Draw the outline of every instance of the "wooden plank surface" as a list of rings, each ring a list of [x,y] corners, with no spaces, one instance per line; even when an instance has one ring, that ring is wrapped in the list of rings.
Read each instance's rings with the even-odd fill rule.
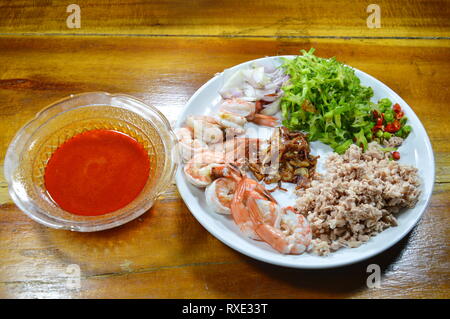
[[[45,2],[15,1],[0,4],[0,298],[363,298],[450,298],[449,264],[450,180],[450,114],[448,105],[450,72],[450,17],[448,1],[379,1],[382,11],[382,29],[367,29],[366,2],[319,1],[243,2],[232,1],[220,6],[212,1],[149,2],[79,1],[82,12],[82,29],[67,29],[65,25],[67,3],[60,1]],[[192,217],[173,184],[151,210],[138,219],[118,228],[96,233],[77,233],[50,229],[33,222],[12,203],[3,174],[3,160],[7,146],[17,130],[45,106],[72,93],[99,91],[130,94],[158,107],[173,123],[191,95],[214,74],[238,63],[264,56],[295,53],[314,46],[319,57],[336,56],[339,60],[364,71],[384,82],[406,100],[422,121],[432,141],[436,162],[436,182],[430,206],[421,221],[406,238],[383,254],[354,265],[331,270],[309,271],[282,268],[258,262],[232,250],[211,235]],[[367,264],[380,264],[383,273],[381,288],[371,289],[366,286]],[[81,289],[69,289],[65,269],[70,264],[78,264],[82,272]]]
[[[169,35],[188,35],[192,36],[207,35],[228,37],[257,36],[278,37],[282,36],[315,37],[319,36],[336,37],[450,37],[450,2],[446,0],[403,0],[395,1],[381,0],[375,2],[381,8],[381,28],[368,29],[366,21],[369,15],[366,8],[373,2],[361,0],[351,1],[333,0],[329,1],[285,0],[276,1],[260,0],[241,1],[237,0],[217,1],[204,0],[190,1],[128,1],[120,0],[108,1],[104,0],[98,1],[81,0],[69,2],[60,0],[54,1],[23,1],[3,1],[0,5],[0,33],[15,33],[38,34],[44,33],[59,34],[64,33],[81,35],[86,34],[124,34]],[[66,7],[72,3],[78,4],[81,9],[81,29],[67,29],[66,24]]]

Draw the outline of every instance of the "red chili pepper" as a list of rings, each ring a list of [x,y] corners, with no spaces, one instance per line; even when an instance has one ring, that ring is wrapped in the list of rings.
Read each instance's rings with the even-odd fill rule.
[[[395,131],[396,131],[400,130],[401,126],[401,125],[400,121],[396,120],[395,119],[393,123],[394,127]]]
[[[376,126],[378,125],[374,126],[372,129],[372,133],[373,131],[374,133],[378,131],[379,130],[383,130],[383,126],[382,125],[380,126]]]
[[[396,119],[400,119],[404,116],[404,112],[403,111],[399,111],[401,112],[396,113]]]
[[[383,125],[383,118],[379,117],[380,118],[377,118],[376,126],[380,126]]]
[[[395,104],[394,104],[393,108],[394,112],[395,112],[397,113],[402,111],[402,109],[398,103],[397,103]]]
[[[384,131],[385,130],[387,132],[394,132],[393,128],[393,124],[392,123],[388,123],[385,127]]]
[[[396,151],[392,153],[392,156],[394,160],[399,160],[400,158],[400,153]]]
[[[372,114],[373,112],[373,116],[376,120],[379,116],[379,113],[375,110],[373,110]]]
[[[393,133],[397,132],[400,128],[401,126],[399,121],[398,120],[394,120],[394,122],[386,124],[385,129],[384,129],[386,132]]]

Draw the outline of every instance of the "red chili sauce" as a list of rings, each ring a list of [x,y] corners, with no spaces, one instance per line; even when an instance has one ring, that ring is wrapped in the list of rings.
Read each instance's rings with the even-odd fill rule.
[[[91,130],[77,135],[62,144],[54,153],[49,160],[45,170],[45,187],[52,198],[62,209],[77,215],[93,216],[109,213],[124,207],[136,198],[143,189],[149,177],[150,163],[147,153],[141,144],[126,134],[111,130]]]

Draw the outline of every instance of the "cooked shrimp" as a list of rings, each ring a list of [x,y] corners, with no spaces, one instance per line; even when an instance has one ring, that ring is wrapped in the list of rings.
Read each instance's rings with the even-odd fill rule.
[[[254,103],[250,102],[241,99],[235,98],[230,99],[226,99],[221,103],[218,116],[221,124],[226,127],[235,130],[238,135],[245,132],[244,128],[247,121],[246,117],[254,113],[255,109]]]
[[[206,116],[189,116],[186,121],[187,127],[193,130],[193,134],[194,138],[204,142],[205,143],[210,144],[217,143],[223,141],[224,137],[222,129],[218,121],[212,117]]]
[[[216,153],[207,151],[205,152],[199,153],[193,156],[191,160],[184,166],[184,172],[186,177],[188,181],[195,186],[200,187],[205,187],[209,185],[213,181],[212,170],[215,167],[224,165],[224,158],[222,153]]]
[[[219,111],[222,112],[229,113],[245,118],[255,113],[255,104],[254,102],[250,102],[239,98],[233,98],[229,99],[226,99],[221,103]]]
[[[186,127],[182,127],[175,130],[175,133],[177,137],[178,141],[183,142],[189,141],[193,139],[193,134],[192,130]]]
[[[261,221],[270,225],[274,227],[279,227],[280,223],[281,216],[282,210],[278,204],[273,201],[269,200],[261,199],[255,199],[254,197],[250,197],[248,202],[247,200],[247,206],[250,202],[254,201],[260,213]],[[249,208],[250,210],[250,205]]]
[[[179,142],[177,146],[183,162],[187,162],[196,154],[208,150],[208,146],[205,143],[198,139],[193,139],[193,130],[186,127],[183,127],[176,130],[175,132]]]
[[[249,162],[256,162],[260,152],[260,146],[263,142],[259,139],[255,138],[236,138],[226,141],[223,145],[225,160],[228,163],[232,163],[235,165],[240,167]]]
[[[261,238],[259,236],[255,230],[256,224],[252,221],[247,204],[248,199],[252,198],[256,199],[260,199],[277,203],[275,200],[265,188],[254,180],[245,176],[240,179],[237,185],[230,208],[231,208],[231,214],[235,222],[243,234],[250,238],[258,240]]]
[[[194,121],[199,121],[215,125],[219,125],[219,124],[215,118],[210,116],[202,115],[191,115],[187,117],[186,122],[186,126],[192,128],[193,128],[193,125]]]
[[[282,209],[279,221],[272,225],[264,221],[265,212],[264,211],[256,198],[250,197],[247,202],[250,214],[250,218],[255,226],[254,231],[259,237],[279,252],[285,254],[301,254],[309,248],[312,238],[312,233],[309,223],[303,215],[297,214],[293,208],[289,207]]]
[[[238,167],[241,167],[248,162],[256,160],[259,150],[260,140],[255,138],[233,138],[224,143],[220,143],[212,145],[208,148],[206,150],[194,152],[193,157],[188,161],[184,167],[184,172],[189,182],[198,187],[206,187],[216,178],[226,176],[234,175],[234,177],[241,173],[232,172],[231,166],[226,164],[231,164]],[[215,176],[212,176],[212,169],[217,167],[226,170],[225,172],[217,173],[220,170],[216,170]]]
[[[211,184],[206,187],[205,194],[206,201],[209,207],[210,207],[216,212],[222,214],[230,214],[230,208],[236,186],[236,182],[231,178],[223,177],[215,180]]]
[[[220,106],[219,115],[226,124],[231,123],[236,126],[240,126],[243,127],[247,121],[255,122],[255,124],[273,127],[277,125],[278,121],[279,120],[275,117],[258,113],[262,110],[262,106],[258,103],[247,101],[243,99],[237,98],[232,98],[230,99],[225,99]]]
[[[226,128],[228,134],[228,132],[234,135],[240,135],[244,133],[245,131],[244,127],[247,122],[246,118],[232,113],[226,112],[221,112],[217,115],[219,116],[218,120],[222,126]]]
[[[275,117],[258,113],[256,113],[251,120],[253,122],[258,125],[273,127],[275,127],[278,123],[278,119]]]

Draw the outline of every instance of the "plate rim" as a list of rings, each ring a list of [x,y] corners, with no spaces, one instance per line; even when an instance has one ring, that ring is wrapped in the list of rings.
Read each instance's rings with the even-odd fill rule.
[[[189,211],[202,226],[213,236],[230,248],[239,252],[244,255],[263,262],[283,267],[301,269],[326,269],[342,267],[358,263],[378,255],[384,252],[399,242],[416,227],[426,211],[427,211],[430,204],[435,185],[435,157],[431,142],[427,132],[422,122],[409,104],[387,85],[371,75],[354,67],[344,64],[358,72],[360,72],[375,82],[386,91],[391,92],[402,105],[407,105],[411,111],[418,120],[418,122],[426,137],[424,142],[431,157],[431,162],[432,180],[430,192],[426,199],[422,198],[425,202],[422,210],[408,227],[400,233],[396,235],[394,240],[374,251],[363,254],[351,260],[337,261],[321,265],[313,264],[302,264],[296,265],[289,262],[285,262],[278,260],[269,260],[260,256],[252,251],[248,251],[239,247],[219,233],[214,231],[212,226],[205,222],[187,199],[181,186],[181,179],[184,179],[181,164],[177,169],[175,179],[178,191]],[[196,91],[189,99],[186,103],[175,124],[174,129],[179,128],[184,121],[186,117],[191,104],[201,92],[202,92],[215,80],[224,74],[224,71],[242,68],[244,65],[267,59],[292,58],[298,55],[281,55],[279,56],[267,56],[242,62],[225,69],[217,73],[200,87]]]

